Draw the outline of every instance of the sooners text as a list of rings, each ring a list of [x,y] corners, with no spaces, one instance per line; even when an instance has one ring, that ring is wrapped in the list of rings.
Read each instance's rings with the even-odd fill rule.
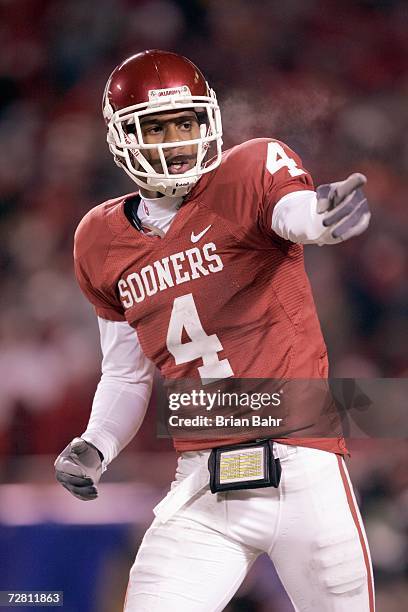
[[[216,252],[216,246],[213,242],[205,244],[202,248],[194,247],[168,256],[154,262],[150,265],[145,266],[138,272],[132,272],[118,282],[118,288],[123,306],[127,309],[142,301],[146,298],[166,289],[209,274],[221,271],[224,267],[221,258]]]

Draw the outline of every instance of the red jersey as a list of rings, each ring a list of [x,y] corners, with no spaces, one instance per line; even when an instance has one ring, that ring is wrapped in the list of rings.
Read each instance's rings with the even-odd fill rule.
[[[115,321],[126,321],[135,328],[144,354],[155,363],[164,378],[222,378],[232,376],[238,378],[326,378],[328,374],[327,354],[303,260],[303,247],[279,238],[271,228],[272,212],[276,203],[288,193],[313,189],[312,178],[302,167],[300,158],[284,144],[270,139],[254,139],[224,152],[222,162],[216,170],[203,176],[185,199],[164,238],[148,236],[131,225],[124,213],[124,203],[132,194],[108,201],[91,210],[80,223],[75,236],[75,269],[80,286],[100,317]],[[292,439],[283,441],[340,452],[344,450],[340,440],[332,439]],[[177,450],[189,450],[210,447],[207,442],[175,440]]]

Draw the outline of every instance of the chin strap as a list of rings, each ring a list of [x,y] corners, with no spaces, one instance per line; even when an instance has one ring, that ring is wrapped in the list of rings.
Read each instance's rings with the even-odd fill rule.
[[[183,197],[189,193],[200,177],[188,177],[187,183],[179,185],[169,184],[166,179],[156,183],[157,179],[147,179],[146,184],[148,185],[148,189],[156,191],[166,196],[177,197]]]

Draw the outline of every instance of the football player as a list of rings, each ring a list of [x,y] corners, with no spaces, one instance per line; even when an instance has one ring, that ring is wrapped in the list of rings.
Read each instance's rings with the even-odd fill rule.
[[[165,379],[316,379],[328,377],[327,355],[303,261],[303,244],[332,245],[363,233],[371,217],[362,188],[366,177],[357,173],[316,190],[298,155],[283,143],[269,137],[247,141],[223,153],[221,117],[216,96],[197,67],[185,57],[155,49],[131,56],[116,67],[108,80],[102,102],[108,144],[115,161],[137,185],[137,190],[99,205],[83,217],[75,236],[75,268],[79,285],[95,309],[99,325],[103,355],[102,372],[86,431],[67,446],[55,462],[58,481],[80,500],[95,499],[101,474],[138,431],[150,399],[154,366]],[[175,480],[168,495],[154,510],[156,516],[143,540],[131,570],[124,611],[210,612],[224,609],[259,554],[268,553],[296,610],[372,612],[374,608],[372,568],[364,530],[343,458],[345,447],[342,438],[281,438],[261,441],[248,438],[203,440],[178,437],[174,442],[180,456]],[[272,453],[273,461],[280,460],[281,473],[265,474],[268,486],[210,483],[209,458],[222,462],[225,445],[245,458],[250,453]]]

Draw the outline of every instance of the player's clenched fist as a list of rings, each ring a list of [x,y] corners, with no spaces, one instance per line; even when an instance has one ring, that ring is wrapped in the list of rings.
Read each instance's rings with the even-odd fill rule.
[[[95,499],[98,495],[96,486],[98,483],[102,473],[102,463],[103,457],[99,451],[91,444],[80,438],[74,438],[70,444],[65,448],[55,461],[56,477],[59,482],[76,497],[82,500],[90,500]]]
[[[319,186],[316,191],[317,197],[317,213],[322,215],[322,223],[327,229],[320,238],[322,244],[332,244],[343,241],[360,234],[368,227],[371,215],[365,195],[361,187],[368,181],[363,174],[357,173],[353,173],[346,180]]]

